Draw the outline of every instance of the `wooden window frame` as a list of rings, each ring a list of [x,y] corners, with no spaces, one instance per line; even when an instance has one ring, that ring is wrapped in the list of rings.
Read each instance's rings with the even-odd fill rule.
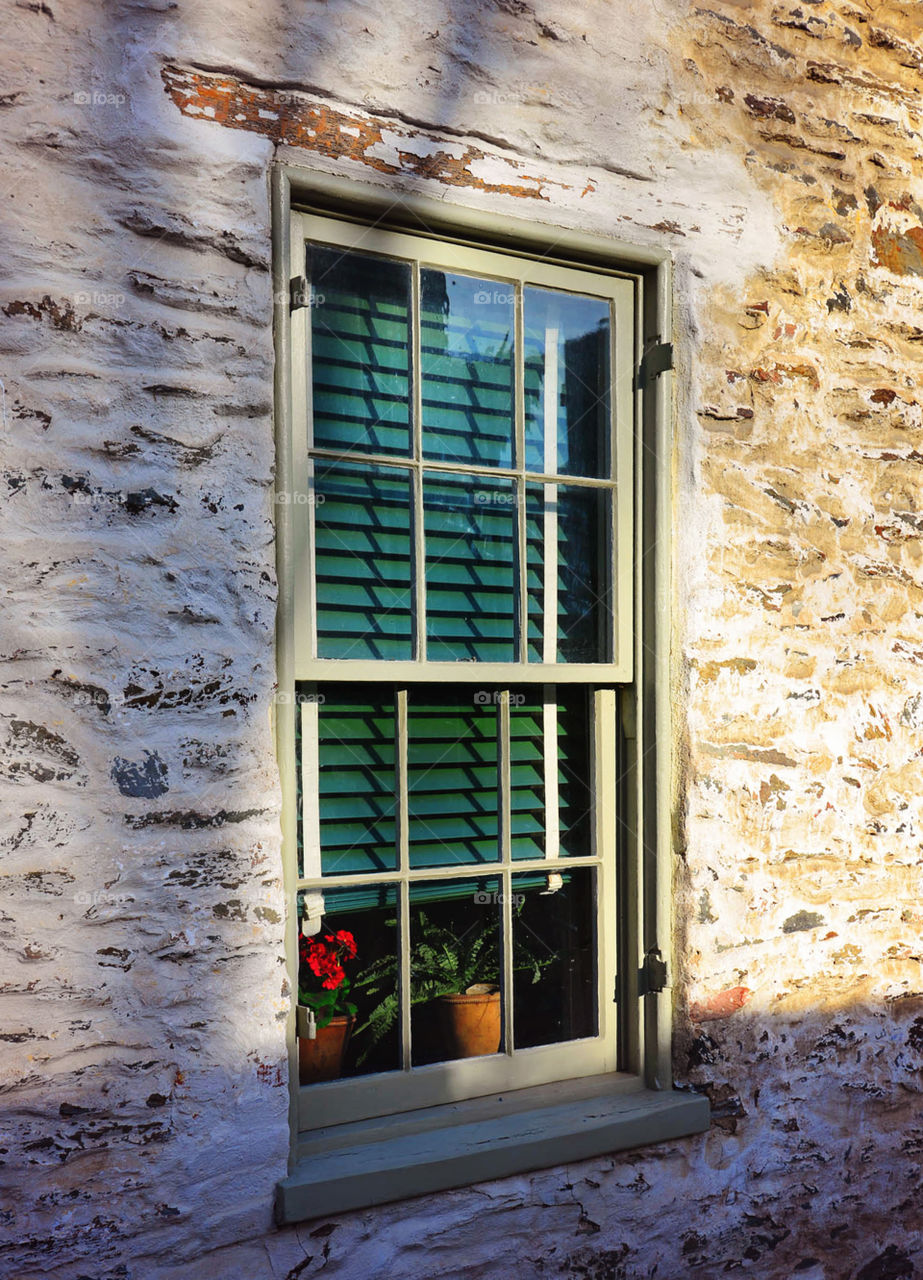
[[[284,872],[288,905],[286,936],[290,988],[297,990],[297,891],[295,787],[295,684],[341,667],[341,660],[319,662],[304,646],[306,593],[295,586],[308,581],[306,505],[291,501],[303,460],[294,426],[302,372],[292,352],[300,321],[291,319],[289,282],[298,275],[301,217],[335,218],[338,227],[370,227],[406,249],[420,241],[446,244],[446,263],[468,260],[481,271],[491,252],[527,263],[538,279],[574,282],[582,271],[629,283],[634,311],[633,350],[619,350],[613,383],[629,369],[633,442],[633,572],[617,579],[618,599],[631,602],[632,629],[618,631],[611,664],[528,664],[536,681],[618,684],[625,753],[622,767],[629,803],[619,867],[620,935],[617,959],[618,1060],[603,1072],[499,1091],[489,1080],[482,1096],[426,1098],[421,1109],[353,1120],[343,1111],[324,1127],[306,1131],[298,1076],[294,1005],[288,1023],[292,1142],[289,1176],[278,1186],[277,1217],[288,1222],[701,1131],[709,1124],[706,1098],[671,1089],[671,816],[673,809],[670,628],[671,608],[671,372],[658,360],[653,374],[644,356],[655,345],[659,356],[671,331],[671,262],[665,252],[463,208],[282,164],[273,170],[274,314],[276,353],[276,515],[279,576],[277,655],[279,693],[274,712],[283,801]],[[520,664],[426,664],[424,678],[418,663],[365,662],[367,680],[443,679],[474,682],[519,684]],[[668,960],[667,981],[653,981],[652,957]]]

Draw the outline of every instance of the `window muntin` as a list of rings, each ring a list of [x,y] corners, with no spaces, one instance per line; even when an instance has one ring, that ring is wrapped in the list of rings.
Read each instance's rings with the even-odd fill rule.
[[[611,388],[612,353],[631,351],[632,295],[629,281],[465,250],[443,250],[458,270],[434,262],[442,247],[310,219],[307,226],[334,244],[307,247],[305,264],[320,263],[334,278],[340,333],[351,361],[373,360],[359,395],[347,393],[340,420],[328,389],[336,387],[324,279],[316,279],[304,340],[307,355],[323,340],[323,431],[312,435],[312,400],[321,384],[315,373],[306,380],[302,445],[294,450],[307,481],[295,533],[306,551],[297,619],[301,781],[305,802],[299,856],[300,898],[304,915],[346,928],[349,915],[373,919],[381,893],[395,894],[396,992],[400,1009],[399,1052],[376,1067],[375,1096],[360,1099],[352,1078],[301,1090],[307,1119],[313,1090],[322,1090],[327,1123],[614,1067],[614,925],[615,690],[589,681],[622,682],[630,676],[630,394]],[[419,894],[436,892],[437,912],[489,910],[496,914],[503,1026],[497,1053],[471,1061],[432,1058],[410,996]],[[526,993],[514,956],[530,917],[559,932],[556,950],[569,964],[568,984]],[[480,706],[453,740],[441,785],[426,789],[427,751],[439,750],[439,734],[424,730]],[[351,745],[361,720],[361,760],[334,784],[336,750],[328,714],[339,715]],[[400,433],[356,432],[361,398],[367,422],[380,409]],[[412,444],[405,453],[402,410],[384,396],[405,386]],[[407,364],[386,345],[403,324],[410,330]],[[345,283],[369,279],[369,297],[354,305]],[[332,262],[359,247],[362,272]],[[350,715],[340,687],[325,680],[356,681]],[[400,270],[411,272],[410,308],[404,308]],[[374,1052],[348,1070],[367,1074]],[[461,687],[433,691],[426,679]]]

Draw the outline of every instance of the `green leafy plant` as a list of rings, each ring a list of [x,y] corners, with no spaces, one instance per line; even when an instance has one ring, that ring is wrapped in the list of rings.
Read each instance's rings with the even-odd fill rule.
[[[444,996],[463,993],[477,984],[498,987],[500,982],[500,957],[498,924],[494,918],[478,926],[458,932],[446,925],[436,923],[421,909],[416,912],[413,932],[417,936],[411,952],[410,997],[412,1007]],[[358,1061],[362,1062],[397,1022],[400,1010],[396,958],[387,955],[369,966],[354,981],[354,990],[363,992],[365,1000],[373,1007],[354,1035],[364,1034],[364,1045]],[[513,964],[514,971],[530,971],[533,983],[539,981],[545,968],[555,960],[555,955],[539,956],[527,946],[516,930]],[[393,918],[385,924],[396,929],[397,922]],[[520,903],[516,908],[517,916],[521,911]]]

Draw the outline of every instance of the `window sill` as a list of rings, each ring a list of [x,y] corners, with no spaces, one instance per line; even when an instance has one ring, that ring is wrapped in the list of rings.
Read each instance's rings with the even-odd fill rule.
[[[371,1124],[341,1126],[302,1136],[295,1170],[277,1186],[277,1220],[284,1224],[394,1201],[704,1132],[710,1123],[708,1098],[694,1093],[646,1090],[624,1078],[606,1076],[566,1086],[556,1085],[393,1117]]]

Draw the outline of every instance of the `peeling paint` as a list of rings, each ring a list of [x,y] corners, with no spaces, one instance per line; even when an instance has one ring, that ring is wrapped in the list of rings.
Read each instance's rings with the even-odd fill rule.
[[[216,76],[177,66],[166,66],[161,72],[166,92],[183,114],[208,118],[226,127],[248,130],[269,138],[276,145],[287,145],[333,158],[354,160],[379,173],[426,179],[445,185],[546,201],[545,187],[556,186],[567,190],[566,185],[522,172],[519,160],[487,153],[475,144],[448,143],[419,129],[409,129],[394,121],[378,121],[346,112],[287,91],[264,90],[234,78]]]

